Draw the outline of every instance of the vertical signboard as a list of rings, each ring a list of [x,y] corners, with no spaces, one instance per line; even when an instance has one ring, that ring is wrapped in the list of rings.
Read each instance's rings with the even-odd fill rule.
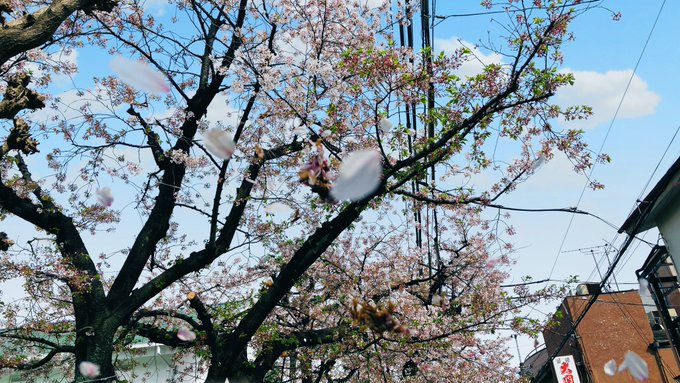
[[[580,383],[580,381],[576,367],[575,361],[572,355],[567,355],[565,356],[560,356],[553,359],[553,365],[557,378],[558,383]]]

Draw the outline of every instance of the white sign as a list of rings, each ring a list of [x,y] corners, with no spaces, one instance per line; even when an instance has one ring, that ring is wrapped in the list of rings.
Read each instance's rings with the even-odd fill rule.
[[[579,377],[574,359],[572,355],[568,355],[564,356],[560,356],[553,359],[553,365],[557,378],[558,383],[580,383]]]

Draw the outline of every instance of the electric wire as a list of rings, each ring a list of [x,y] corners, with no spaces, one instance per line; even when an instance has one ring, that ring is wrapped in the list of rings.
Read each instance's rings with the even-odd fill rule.
[[[566,337],[563,338],[559,345],[549,357],[551,361],[562,349],[566,344],[570,336],[575,333],[576,329],[590,309],[595,303],[607,281],[613,273],[629,246],[635,238],[634,235],[629,235],[617,253],[611,265],[608,269],[599,285],[598,290],[591,297],[583,311],[570,327]],[[634,75],[639,65],[666,3],[666,0],[663,0],[637,62],[628,85],[624,91],[624,94],[618,106],[602,144],[600,149],[600,153],[618,114],[620,107]],[[635,234],[649,213],[649,210],[645,210],[640,215],[631,232]],[[556,264],[559,257],[559,252],[550,274],[549,278],[551,278]],[[656,197],[648,203],[652,204],[656,202]],[[582,191],[581,196],[582,198],[587,182]],[[548,365],[547,363],[541,370],[540,374]],[[594,168],[594,164],[590,171],[591,175]],[[564,236],[565,240],[568,233],[568,229]],[[570,227],[573,220],[573,214],[569,226]]]
[[[672,137],[661,156],[641,191],[640,192],[628,213],[628,217],[638,207],[638,203],[642,198],[659,168],[666,156],[680,131],[680,125],[678,125]],[[640,244],[639,242],[635,249],[629,253],[626,260],[622,265],[620,270],[614,276],[618,276],[623,268],[635,253]],[[653,247],[653,243],[643,240],[649,232],[645,232],[641,238],[635,237],[639,240]],[[614,243],[620,235],[617,233],[610,243]],[[597,269],[593,269],[589,275],[589,279],[593,276]],[[599,262],[596,268],[600,266]],[[637,233],[633,234],[637,236]],[[604,259],[601,259],[602,262]]]
[[[633,70],[618,104],[613,117],[607,129],[606,133],[595,158],[599,158],[610,134],[612,128],[617,118],[622,105],[625,99],[633,79],[641,62],[647,47],[650,41],[666,2],[666,0],[663,0],[649,33],[638,58]],[[551,278],[555,270],[565,243],[573,223],[575,215],[571,215],[567,228],[563,237],[558,251],[549,274],[549,278]],[[579,206],[591,179],[597,164],[596,160],[590,169],[587,179],[581,191],[576,204],[576,209]]]

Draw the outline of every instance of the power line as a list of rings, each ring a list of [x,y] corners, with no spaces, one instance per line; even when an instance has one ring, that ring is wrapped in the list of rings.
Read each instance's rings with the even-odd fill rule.
[[[585,308],[573,324],[554,352],[549,356],[549,360],[553,360],[566,344],[592,306],[594,305],[601,293],[604,286],[613,273],[629,246],[635,238],[634,234],[628,236],[616,255],[611,265],[608,269],[598,287],[597,291],[592,295]],[[605,137],[598,153],[599,156],[617,116],[628,89],[646,49],[657,24],[667,0],[663,0],[647,38],[626,88],[617,108],[614,116],[610,124]],[[636,233],[646,218],[651,209],[647,209],[640,214],[634,228],[629,232]],[[567,231],[565,233],[560,250],[561,251],[566,238],[574,216],[572,215]],[[551,278],[560,253],[558,254],[552,268],[549,278]],[[587,182],[581,193],[577,206],[580,202],[587,186]],[[648,203],[653,204],[659,197],[658,196]],[[546,364],[541,370],[540,375],[549,364]],[[590,173],[591,176],[595,165],[594,163]]]
[[[613,294],[611,297],[613,301],[617,306],[622,313],[624,318],[634,329],[637,334],[641,340],[645,343],[647,342],[647,338],[643,335],[643,329],[639,325],[633,318],[628,309],[623,305],[630,306],[638,304],[630,304],[624,303],[617,301],[615,296]],[[663,358],[656,358],[660,363],[662,367],[667,373],[671,373],[669,366],[664,362]],[[643,303],[642,302],[642,306],[648,306]],[[656,307],[654,304],[650,306]]]
[[[649,177],[644,186],[638,195],[635,202],[634,201],[633,206],[629,211],[629,216],[637,207],[637,202],[641,200],[645,192],[649,186],[665,157],[669,151],[678,134],[680,131],[680,126],[679,124],[672,137],[661,156],[655,167]],[[630,260],[640,244],[640,242],[633,251],[629,253],[627,258],[622,265],[622,267],[626,265],[629,260]],[[650,242],[643,240],[649,232],[645,232],[640,239],[640,237],[635,237],[641,241],[651,246],[655,245]],[[612,244],[618,237],[618,232],[612,241]],[[589,274],[589,278],[595,273],[595,269]],[[620,271],[615,274],[615,277],[619,275]]]
[[[585,308],[571,326],[554,352],[550,355],[548,360],[553,360],[566,344],[575,332],[578,326],[585,317],[588,312],[597,301],[602,292],[607,281],[612,274],[618,264],[635,237],[633,235],[629,235],[619,251],[611,265],[607,271],[594,294],[590,295],[590,299],[587,303]],[[645,220],[650,211],[647,209],[639,216],[637,221],[631,232],[636,232]],[[658,197],[658,196],[649,202],[653,204]],[[540,375],[548,364],[546,364],[541,370]]]
[[[447,19],[454,18],[481,16],[497,14],[505,14],[509,12],[506,10],[497,10],[495,11],[488,11],[478,12],[464,13],[444,15],[438,15],[434,14],[433,19],[440,20],[432,26],[436,26]],[[563,5],[566,7],[577,5],[581,5],[595,3],[602,3],[604,0],[589,0],[587,1],[575,2],[568,4]],[[526,10],[533,10],[538,9],[538,7],[526,7]]]
[[[626,96],[649,43],[664,7],[667,0],[663,0],[655,19],[629,79],[627,83],[622,96],[619,101],[613,117],[608,127],[604,138],[597,153],[596,160],[600,156],[614,124],[617,118],[623,102]],[[558,251],[550,271],[549,278],[552,277],[568,235],[572,226],[575,216],[572,215],[562,240]],[[598,161],[594,161],[592,167],[591,167],[586,181],[582,189],[576,204],[577,209],[581,202],[592,176]]]

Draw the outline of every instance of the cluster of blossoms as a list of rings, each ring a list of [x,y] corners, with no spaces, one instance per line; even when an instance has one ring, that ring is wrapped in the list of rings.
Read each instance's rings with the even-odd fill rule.
[[[361,303],[355,298],[350,309],[350,312],[354,320],[355,325],[359,325],[370,329],[377,334],[381,334],[384,332],[391,332],[409,335],[409,329],[401,323],[395,316],[395,305],[390,301],[386,307],[380,307],[372,302]]]
[[[316,153],[312,155],[308,163],[303,168],[298,171],[299,181],[305,183],[310,186],[316,186],[325,189],[329,189],[331,184],[332,179],[329,173],[330,172],[330,168],[328,160],[324,155],[324,149],[321,139],[315,143]]]
[[[203,167],[206,165],[206,161],[205,157],[200,157],[192,156],[181,150],[170,150],[168,153],[168,157],[171,162],[177,164],[182,164],[189,169],[198,169]]]

